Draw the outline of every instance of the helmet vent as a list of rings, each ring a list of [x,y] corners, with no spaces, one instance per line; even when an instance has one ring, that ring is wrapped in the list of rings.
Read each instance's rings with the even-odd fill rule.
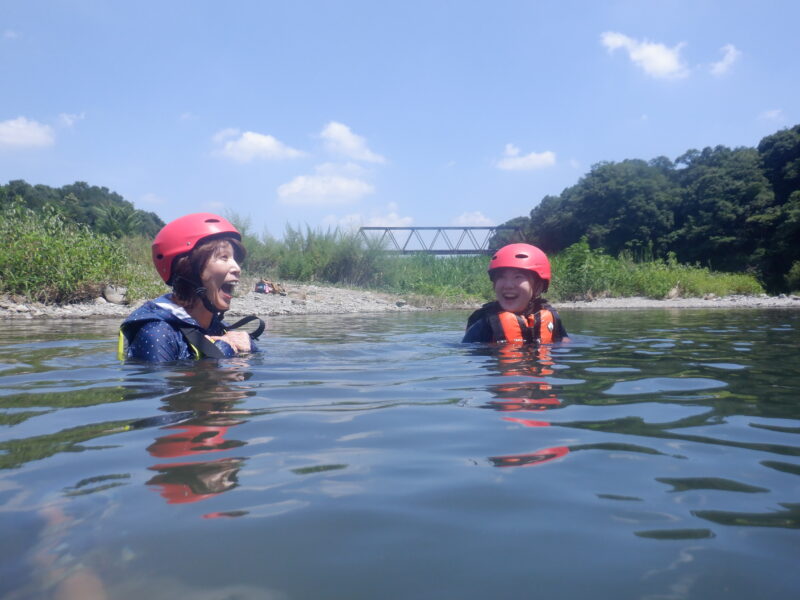
[[[515,255],[515,258],[522,259],[530,258],[529,257],[529,255],[527,254],[520,253]]]
[[[219,219],[211,218],[205,220],[206,223],[218,223],[220,222]]]
[[[158,260],[162,260],[164,257],[164,255],[159,253],[156,257]]]

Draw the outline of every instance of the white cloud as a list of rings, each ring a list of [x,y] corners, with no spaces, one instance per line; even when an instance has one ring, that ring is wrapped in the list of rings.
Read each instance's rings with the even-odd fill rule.
[[[352,177],[361,177],[367,174],[367,170],[359,164],[351,162],[346,163],[323,163],[316,166],[315,169],[316,173],[320,175],[338,175]]]
[[[19,117],[15,119],[0,122],[0,148],[5,147],[12,147],[16,148],[27,147],[44,147],[53,145],[55,141],[53,130],[50,126],[42,124],[24,117]]]
[[[297,176],[290,182],[280,185],[277,189],[279,199],[283,204],[298,205],[320,205],[345,204],[354,202],[365,196],[374,192],[374,187],[363,180],[337,175],[330,175],[319,174]]]
[[[79,114],[61,113],[58,117],[58,123],[64,127],[70,128],[73,127],[76,122],[85,119],[85,112],[83,112]]]
[[[639,41],[617,32],[604,32],[601,36],[601,43],[611,52],[621,48],[627,52],[631,61],[645,71],[645,73],[655,78],[681,78],[688,75],[688,69],[682,61],[680,55],[680,50],[686,44],[680,43],[672,49],[662,44],[646,41]]]
[[[224,156],[239,162],[249,162],[255,159],[273,160],[297,158],[305,156],[303,152],[287,146],[272,136],[249,131],[239,134],[238,129],[222,129],[211,138],[217,143],[224,143],[219,153]]]
[[[188,112],[184,112],[179,115],[179,120],[182,121],[188,121],[193,120],[197,118],[192,112],[186,111]],[[218,134],[214,136],[216,138],[219,133]],[[225,131],[227,130],[222,130]]]
[[[497,162],[497,168],[504,170],[535,170],[554,166],[556,162],[556,157],[555,153],[551,151],[547,151],[540,153],[533,152],[526,155],[520,155],[520,149],[511,143],[505,145],[504,157]]]
[[[340,217],[336,215],[328,215],[323,218],[321,222],[322,226],[327,227],[332,227],[347,231],[352,231],[360,228],[363,224],[363,215],[356,213]]]
[[[221,143],[226,140],[230,138],[237,137],[241,133],[239,129],[233,128],[226,128],[219,131],[212,136],[212,140],[216,143]]]
[[[740,58],[742,53],[731,44],[727,44],[721,48],[724,57],[720,61],[716,62],[711,65],[711,73],[716,76],[721,76],[728,72],[734,63]]]
[[[328,215],[323,220],[323,225],[337,227],[349,230],[357,229],[362,226],[373,227],[406,227],[413,224],[413,217],[401,216],[399,212],[399,206],[395,203],[390,203],[381,211],[373,211],[371,215],[367,217],[359,213],[351,214],[340,217],[335,215]]]
[[[412,225],[413,221],[412,217],[405,217],[400,215],[398,205],[395,203],[389,203],[387,206],[387,213],[383,214],[373,215],[366,220],[365,226],[380,227],[404,227]]]
[[[353,160],[382,164],[386,162],[384,157],[375,153],[369,149],[366,140],[362,137],[352,132],[348,126],[341,123],[331,121],[325,126],[320,134],[321,138],[325,141],[326,148],[332,153],[342,155]]]
[[[22,36],[18,32],[8,29],[3,32],[3,37],[4,39],[13,40],[20,38]]]
[[[763,112],[758,116],[759,120],[769,120],[773,121],[778,120],[782,120],[784,117],[783,111],[780,109],[771,109]]]
[[[140,204],[156,206],[166,204],[166,200],[154,193],[145,193],[140,199]]]
[[[472,212],[467,212],[463,213],[454,219],[453,220],[452,224],[456,226],[493,226],[494,222],[479,211]]]

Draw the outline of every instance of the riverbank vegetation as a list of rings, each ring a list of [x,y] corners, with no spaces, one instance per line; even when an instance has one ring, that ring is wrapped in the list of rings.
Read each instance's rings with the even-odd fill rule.
[[[763,138],[757,148],[708,148],[688,151],[674,161],[664,158],[598,163],[574,185],[557,196],[547,196],[526,216],[505,223],[517,227],[523,240],[541,247],[553,258],[554,284],[547,296],[554,300],[633,296],[653,297],[752,294],[800,290],[800,129],[799,125]],[[66,302],[93,299],[107,283],[125,286],[131,300],[157,295],[165,289],[151,266],[149,243],[164,223],[156,214],[138,210],[116,193],[80,181],[57,189],[16,180],[0,186],[3,244],[0,248],[0,293],[21,295],[46,302]],[[243,234],[248,253],[244,275],[282,281],[319,282],[438,297],[450,302],[485,300],[493,296],[486,274],[486,256],[435,257],[428,255],[399,256],[384,252],[377,240],[365,240],[354,232],[288,228],[281,240],[254,233],[248,219],[229,213]],[[491,241],[493,248],[513,240],[505,232]]]
[[[549,253],[557,253],[585,238],[592,248],[600,248],[613,257],[625,252],[665,259],[672,255],[679,263],[703,265],[718,271],[752,273],[773,293],[798,289],[800,279],[800,124],[763,138],[756,148],[719,146],[686,152],[673,161],[663,156],[649,161],[635,159],[597,164],[573,186],[556,196],[547,196],[532,209],[529,216],[515,218],[504,224],[518,227],[524,238]],[[506,234],[492,241],[500,246],[508,238]]]
[[[378,243],[367,243],[355,232],[286,229],[285,239],[259,238],[251,233],[248,222],[240,220],[237,224],[243,233],[248,255],[244,268],[244,278],[263,277],[278,281],[317,282],[362,287],[394,293],[434,297],[449,303],[484,301],[492,298],[492,290],[486,273],[487,256],[436,257],[431,255],[402,256],[385,253]],[[85,225],[71,223],[55,211],[36,212],[18,205],[4,212],[0,233],[8,242],[0,252],[0,293],[22,295],[33,300],[59,303],[94,299],[108,283],[125,286],[131,300],[159,295],[165,288],[152,267],[149,238],[142,236],[117,238],[93,232]],[[683,296],[746,294],[761,294],[764,290],[752,275],[714,273],[705,268],[678,264],[676,259],[636,261],[629,254],[614,258],[597,249],[591,249],[585,238],[552,258],[554,284],[547,296],[553,301],[607,297],[642,296],[661,299],[671,293]]]
[[[22,180],[13,180],[5,185],[0,185],[0,209],[4,212],[21,207],[29,209],[36,213],[55,212],[63,217],[66,222],[84,225],[94,233],[106,235],[118,239],[123,237],[140,235],[151,238],[164,226],[164,222],[154,213],[135,209],[132,203],[126,200],[122,196],[103,187],[92,186],[82,181],[56,188],[41,184],[32,185]]]
[[[35,211],[20,205],[5,207],[0,224],[0,239],[4,240],[0,254],[0,293],[21,295],[31,300],[49,303],[66,303],[97,298],[106,284],[119,284],[127,287],[132,297],[143,297],[155,289],[152,266],[143,267],[141,256],[132,261],[124,243],[107,235],[94,232],[87,225],[70,222],[61,214],[51,208]]]
[[[453,302],[492,299],[493,293],[487,274],[488,256],[452,256],[438,257],[427,254],[399,255],[386,253],[376,244],[365,244],[357,233],[289,229],[282,244],[270,239],[261,241],[248,233],[245,238],[249,253],[246,270],[253,275],[307,282],[316,281],[366,287],[401,294],[432,296]],[[684,296],[759,294],[765,291],[752,274],[732,274],[713,272],[704,267],[679,264],[672,254],[666,259],[636,260],[630,252],[615,258],[598,249],[591,249],[586,239],[582,239],[552,258],[553,282],[547,297],[553,300],[567,300],[633,296],[664,298],[669,295]],[[238,225],[247,232],[247,223]]]

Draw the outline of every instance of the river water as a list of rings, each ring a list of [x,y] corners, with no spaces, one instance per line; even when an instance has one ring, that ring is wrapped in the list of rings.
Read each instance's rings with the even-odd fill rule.
[[[646,311],[561,311],[572,341],[541,349],[460,345],[466,313],[290,317],[272,319],[259,356],[154,367],[115,361],[116,322],[5,322],[0,356],[0,598],[394,599],[491,598],[795,599],[800,592],[800,310]]]

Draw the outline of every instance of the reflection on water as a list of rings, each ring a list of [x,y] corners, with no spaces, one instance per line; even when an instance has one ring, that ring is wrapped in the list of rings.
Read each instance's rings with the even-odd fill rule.
[[[262,354],[243,359],[162,365],[120,364],[114,358],[116,322],[9,323],[0,352],[0,598],[173,598],[179,595],[204,598],[516,598],[534,595],[545,598],[795,598],[800,586],[795,564],[800,543],[800,362],[800,311],[689,311],[563,312],[573,340],[542,349],[459,345],[465,314],[451,313],[272,319]]]

